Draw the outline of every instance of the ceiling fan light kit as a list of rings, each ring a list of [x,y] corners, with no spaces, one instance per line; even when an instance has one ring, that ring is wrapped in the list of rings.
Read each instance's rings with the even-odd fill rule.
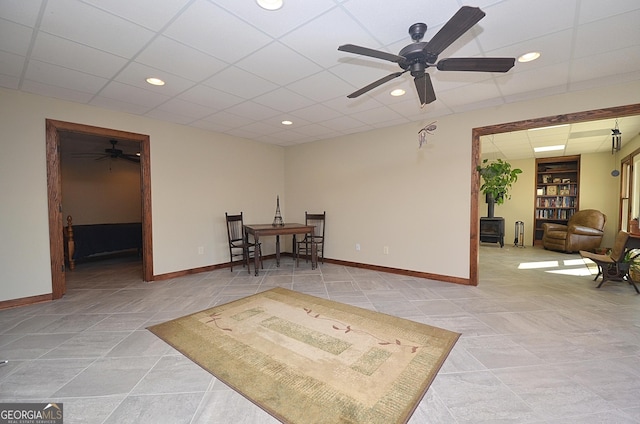
[[[415,23],[409,27],[409,34],[414,42],[403,48],[397,55],[351,44],[339,45],[338,50],[397,63],[403,70],[388,75],[348,95],[347,98],[355,98],[379,86],[408,72],[413,76],[421,107],[436,100],[435,92],[427,68],[434,67],[440,71],[507,72],[515,65],[515,58],[453,58],[438,60],[438,55],[454,42],[484,17],[485,13],[477,7],[463,6],[435,35],[430,41],[426,42],[421,41],[427,30],[427,25],[423,23]]]

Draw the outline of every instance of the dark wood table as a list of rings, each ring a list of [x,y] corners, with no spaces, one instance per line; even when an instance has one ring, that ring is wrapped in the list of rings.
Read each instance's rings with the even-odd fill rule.
[[[279,268],[280,258],[280,241],[279,239],[281,235],[290,235],[305,234],[309,234],[311,237],[313,247],[313,239],[315,226],[296,223],[287,223],[281,226],[274,226],[271,224],[257,224],[245,225],[245,229],[247,233],[253,235],[256,245],[258,244],[260,237],[269,236],[276,236],[276,259],[277,265]],[[312,248],[312,258],[311,258],[313,270],[317,263],[317,253],[315,248]],[[259,255],[254,255],[255,276],[257,276],[259,271]],[[295,240],[294,242],[294,250],[295,248]]]

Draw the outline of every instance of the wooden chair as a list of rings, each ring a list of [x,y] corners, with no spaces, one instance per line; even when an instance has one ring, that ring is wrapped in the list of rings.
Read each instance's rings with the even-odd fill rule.
[[[609,254],[598,254],[586,251],[579,252],[583,259],[586,258],[596,263],[598,269],[598,273],[594,279],[595,282],[600,275],[603,279],[597,287],[598,289],[607,281],[628,281],[635,289],[639,294],[640,292],[634,281],[628,276],[629,268],[628,263],[625,262],[625,256],[627,252],[627,242],[629,238],[629,234],[624,231],[620,231],[616,237],[613,248]]]
[[[296,266],[298,265],[300,256],[301,254],[305,256],[307,261],[311,257],[312,249],[316,249],[317,255],[319,255],[323,264],[324,262],[324,251],[325,227],[326,211],[320,214],[311,214],[305,211],[305,225],[311,225],[315,227],[313,241],[313,245],[311,245],[311,238],[308,234],[301,240],[296,242]]]
[[[245,231],[243,221],[243,213],[241,212],[237,215],[230,215],[225,212],[227,228],[229,248],[231,271],[233,271],[233,266],[234,258],[241,256],[242,258],[243,268],[246,264],[249,273],[251,273],[250,266],[250,260],[255,257],[252,255],[258,254],[261,267],[263,268],[260,243],[257,244],[249,242],[247,233]]]

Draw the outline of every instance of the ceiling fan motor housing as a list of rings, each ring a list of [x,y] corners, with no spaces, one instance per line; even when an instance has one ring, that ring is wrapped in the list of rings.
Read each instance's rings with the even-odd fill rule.
[[[424,36],[427,30],[427,25],[424,23],[416,23],[412,25],[411,25],[408,31],[411,37],[414,41],[420,41]]]

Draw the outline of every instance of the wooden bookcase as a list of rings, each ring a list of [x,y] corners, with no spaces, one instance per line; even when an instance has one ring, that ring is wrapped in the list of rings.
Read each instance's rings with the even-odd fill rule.
[[[543,233],[542,224],[548,222],[566,224],[569,218],[579,209],[580,177],[580,155],[568,156],[536,159],[536,186],[534,202],[534,230],[533,245],[541,245]]]

